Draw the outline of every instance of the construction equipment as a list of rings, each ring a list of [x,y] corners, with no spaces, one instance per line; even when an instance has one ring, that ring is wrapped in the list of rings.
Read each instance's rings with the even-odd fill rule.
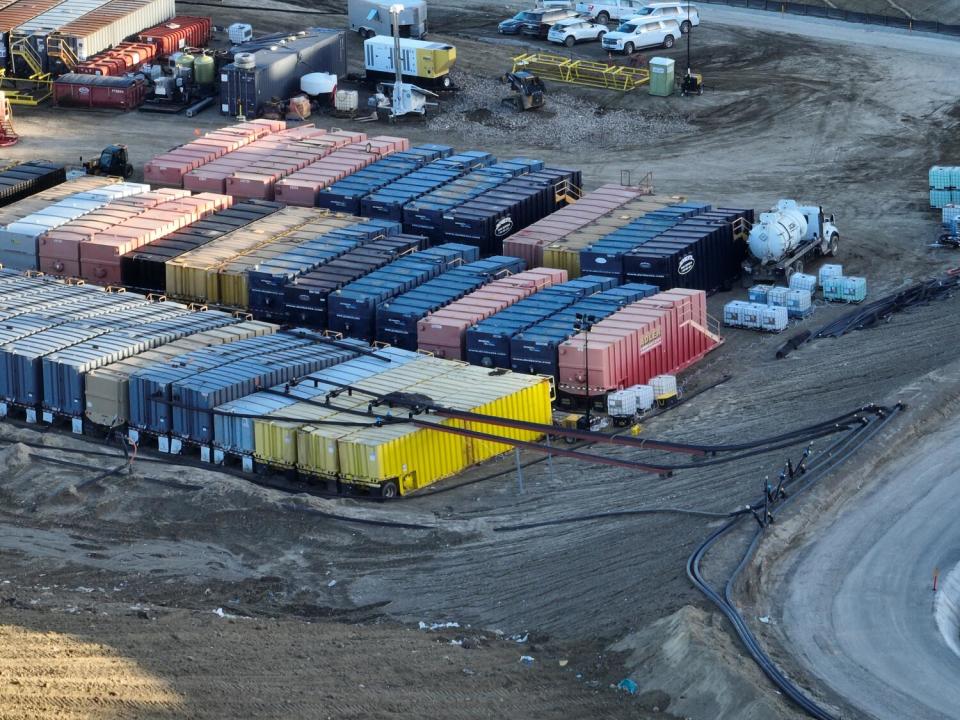
[[[545,103],[545,87],[543,81],[536,75],[528,71],[514,71],[503,75],[500,82],[509,83],[513,95],[502,99],[503,103],[514,107],[519,111],[533,110],[543,107]]]
[[[5,93],[0,90],[0,147],[8,147],[16,144],[19,138],[12,125],[12,109],[7,101]]]
[[[703,95],[703,79],[702,74],[692,73],[688,68],[680,83],[680,94],[683,96],[694,95]]]
[[[133,167],[128,161],[127,145],[110,145],[103,149],[99,157],[86,161],[81,160],[82,167],[88,175],[109,176],[128,178],[133,174]]]
[[[428,98],[438,97],[435,93],[403,81],[401,68],[402,56],[400,38],[400,17],[405,7],[399,3],[389,6],[393,30],[393,63],[395,71],[395,83],[378,83],[376,94],[368,101],[375,107],[378,118],[384,116],[392,123],[399,117],[412,113],[425,115],[427,106],[436,104],[428,102]]]
[[[650,71],[646,68],[582,60],[575,60],[567,57],[545,53],[520,54],[513,58],[513,73],[528,71],[544,79],[585,86],[628,92],[648,83],[650,79]]]

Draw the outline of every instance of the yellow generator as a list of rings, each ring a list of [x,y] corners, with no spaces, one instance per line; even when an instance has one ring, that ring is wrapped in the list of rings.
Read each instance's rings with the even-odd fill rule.
[[[400,38],[400,68],[404,81],[426,88],[446,90],[451,89],[453,85],[449,74],[456,60],[456,47],[442,43]],[[395,38],[378,35],[364,40],[365,73],[368,80],[389,82],[395,80],[396,71],[393,58]]]

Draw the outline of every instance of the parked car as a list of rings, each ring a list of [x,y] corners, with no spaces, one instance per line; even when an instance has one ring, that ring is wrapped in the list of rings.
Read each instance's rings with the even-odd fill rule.
[[[552,42],[572,47],[575,43],[600,40],[608,31],[607,26],[580,18],[571,18],[556,22],[550,29],[547,35],[547,39]]]
[[[519,34],[522,26],[526,22],[533,22],[538,20],[541,10],[532,10],[528,11],[522,11],[510,18],[499,23],[498,30],[501,34]]]
[[[576,10],[584,16],[594,19],[599,23],[606,25],[612,20],[621,21],[637,16],[647,4],[646,0],[596,0],[592,2],[581,2],[576,5]]]
[[[678,20],[682,34],[688,32],[692,26],[698,26],[700,22],[699,10],[696,6],[681,2],[660,2],[656,3],[648,3],[636,13],[636,17],[643,17],[647,19],[668,20]]]
[[[631,55],[636,49],[660,46],[666,48],[672,48],[681,33],[679,23],[675,20],[665,20],[657,21],[639,17],[627,21],[619,26],[616,31],[608,32],[602,39],[602,49],[622,52],[626,55]]]
[[[557,22],[562,20],[575,18],[579,17],[577,12],[572,9],[547,9],[535,11],[537,18],[522,23],[521,33],[527,36],[543,39],[546,38],[551,27]]]

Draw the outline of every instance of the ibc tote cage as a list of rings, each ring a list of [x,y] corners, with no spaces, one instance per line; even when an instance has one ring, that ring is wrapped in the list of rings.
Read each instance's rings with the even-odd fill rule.
[[[520,54],[513,58],[513,71],[526,70],[535,73],[540,78],[584,86],[628,92],[650,82],[650,70],[607,63],[573,59],[547,53]]]

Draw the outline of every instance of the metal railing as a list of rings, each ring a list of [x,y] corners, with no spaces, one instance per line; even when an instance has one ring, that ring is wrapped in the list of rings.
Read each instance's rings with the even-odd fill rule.
[[[551,80],[584,86],[628,92],[649,82],[650,74],[646,68],[636,68],[609,63],[580,60],[547,53],[521,54],[513,58],[513,72],[525,70],[535,73],[542,79]]]
[[[926,20],[912,19],[904,15],[884,15],[873,13],[860,12],[798,2],[786,2],[778,0],[701,0],[706,3],[761,10],[803,16],[829,19],[862,24],[875,25],[924,32],[929,32],[960,37],[960,24],[943,23],[936,20]]]

